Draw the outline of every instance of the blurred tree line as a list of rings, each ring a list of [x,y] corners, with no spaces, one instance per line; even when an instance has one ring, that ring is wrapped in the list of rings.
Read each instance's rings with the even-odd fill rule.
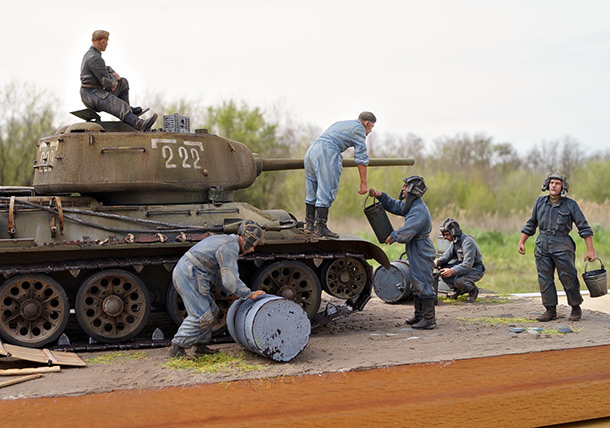
[[[397,197],[404,176],[424,175],[429,189],[424,198],[434,216],[453,211],[478,215],[496,214],[503,216],[530,210],[534,200],[540,193],[540,186],[546,173],[558,171],[569,176],[571,197],[600,204],[610,199],[610,153],[585,153],[580,142],[569,136],[556,140],[543,141],[533,146],[523,155],[519,155],[510,143],[493,141],[493,137],[482,134],[462,134],[440,137],[428,144],[415,134],[400,136],[373,132],[367,139],[370,157],[407,157],[415,159],[415,167],[368,168],[369,185]],[[157,94],[144,103],[161,116],[176,113],[191,117],[191,129],[206,128],[211,132],[244,143],[253,151],[265,157],[303,157],[308,147],[323,130],[319,127],[297,123],[281,105],[268,110],[231,100],[207,107],[199,100],[168,100]],[[62,124],[57,124],[56,97],[31,85],[12,82],[0,90],[0,178],[2,185],[31,185],[33,177],[32,162],[35,156],[37,142],[40,137],[53,134]],[[234,199],[248,202],[263,209],[280,208],[302,215],[304,208],[304,173],[300,171],[262,173],[252,187],[236,192]],[[365,198],[357,194],[359,180],[356,168],[345,168],[338,196],[332,208],[332,217],[361,217]],[[348,150],[343,156],[351,156]]]

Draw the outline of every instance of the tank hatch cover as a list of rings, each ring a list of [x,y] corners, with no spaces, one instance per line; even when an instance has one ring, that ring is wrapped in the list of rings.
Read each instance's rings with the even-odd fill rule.
[[[74,115],[77,117],[86,121],[101,121],[101,116],[100,118],[99,114],[92,110],[87,108],[82,110],[73,111],[70,113]]]

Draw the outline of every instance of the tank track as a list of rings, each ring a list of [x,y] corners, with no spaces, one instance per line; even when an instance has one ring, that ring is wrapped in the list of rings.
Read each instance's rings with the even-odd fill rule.
[[[311,320],[313,330],[339,319],[347,317],[357,312],[362,311],[371,297],[372,283],[372,269],[362,254],[340,251],[336,252],[318,252],[296,253],[291,252],[251,253],[240,257],[240,261],[245,261],[259,263],[266,263],[285,260],[310,261],[321,261],[349,257],[360,260],[367,270],[367,282],[365,288],[360,294],[340,305],[328,303],[325,309],[317,313]],[[63,272],[70,272],[75,278],[80,270],[105,269],[162,265],[170,272],[181,256],[177,255],[166,255],[164,256],[136,256],[103,258],[87,260],[81,259],[74,260],[24,264],[8,264],[0,265],[0,273],[6,277],[22,274],[45,274]],[[81,352],[91,352],[111,350],[146,349],[169,346],[170,342],[159,329],[155,329],[151,339],[144,339],[137,337],[126,342],[118,343],[99,343],[89,337],[89,343],[79,342],[72,344],[66,335],[61,337],[52,349],[64,351]],[[230,342],[231,338],[226,334],[212,339],[214,343]]]

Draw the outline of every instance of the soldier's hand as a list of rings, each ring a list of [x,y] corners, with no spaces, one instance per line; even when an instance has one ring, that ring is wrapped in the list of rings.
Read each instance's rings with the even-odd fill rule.
[[[358,192],[361,195],[365,195],[368,191],[368,187],[366,183],[361,183],[360,186],[360,188]]]
[[[371,197],[380,197],[382,193],[383,192],[377,191],[373,188],[371,188],[368,190],[370,198]]]
[[[394,242],[391,237],[391,235],[387,237],[385,241],[385,243],[390,245]]]
[[[522,255],[526,254],[525,253],[525,245],[523,243],[519,243],[518,248],[518,252]]]
[[[450,277],[454,275],[454,270],[450,268],[444,268],[440,270],[440,273],[441,277],[446,278]]]
[[[257,291],[253,291],[249,297],[249,299],[254,300],[255,300],[260,296],[266,294],[265,291],[261,290],[255,290]]]
[[[585,256],[584,259],[584,261],[594,262],[596,259],[596,255],[595,251],[588,251]]]

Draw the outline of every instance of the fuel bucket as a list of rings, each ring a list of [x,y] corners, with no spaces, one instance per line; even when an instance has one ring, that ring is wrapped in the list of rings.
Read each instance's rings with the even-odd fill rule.
[[[607,294],[607,272],[604,267],[602,259],[597,258],[596,260],[599,260],[601,264],[601,268],[595,270],[587,271],[587,266],[589,261],[587,260],[585,267],[585,271],[582,275],[584,281],[590,293],[590,297],[599,297],[603,295]]]
[[[384,243],[393,230],[393,227],[382,204],[379,201],[375,202],[376,197],[373,197],[373,204],[366,206],[367,201],[369,196],[367,196],[364,203],[365,207],[364,209],[364,213],[376,236],[379,242],[380,243]]]
[[[231,306],[227,314],[227,327],[230,335],[234,341],[242,345],[248,350],[275,361],[286,362],[297,356],[308,344],[311,330],[311,325],[307,315],[300,305],[290,300],[276,296],[268,294],[259,297],[255,300],[248,299],[244,300],[238,299]]]
[[[409,298],[412,294],[410,267],[408,260],[399,260],[391,261],[389,270],[381,266],[374,271],[374,290],[377,296],[386,303],[395,303]]]

